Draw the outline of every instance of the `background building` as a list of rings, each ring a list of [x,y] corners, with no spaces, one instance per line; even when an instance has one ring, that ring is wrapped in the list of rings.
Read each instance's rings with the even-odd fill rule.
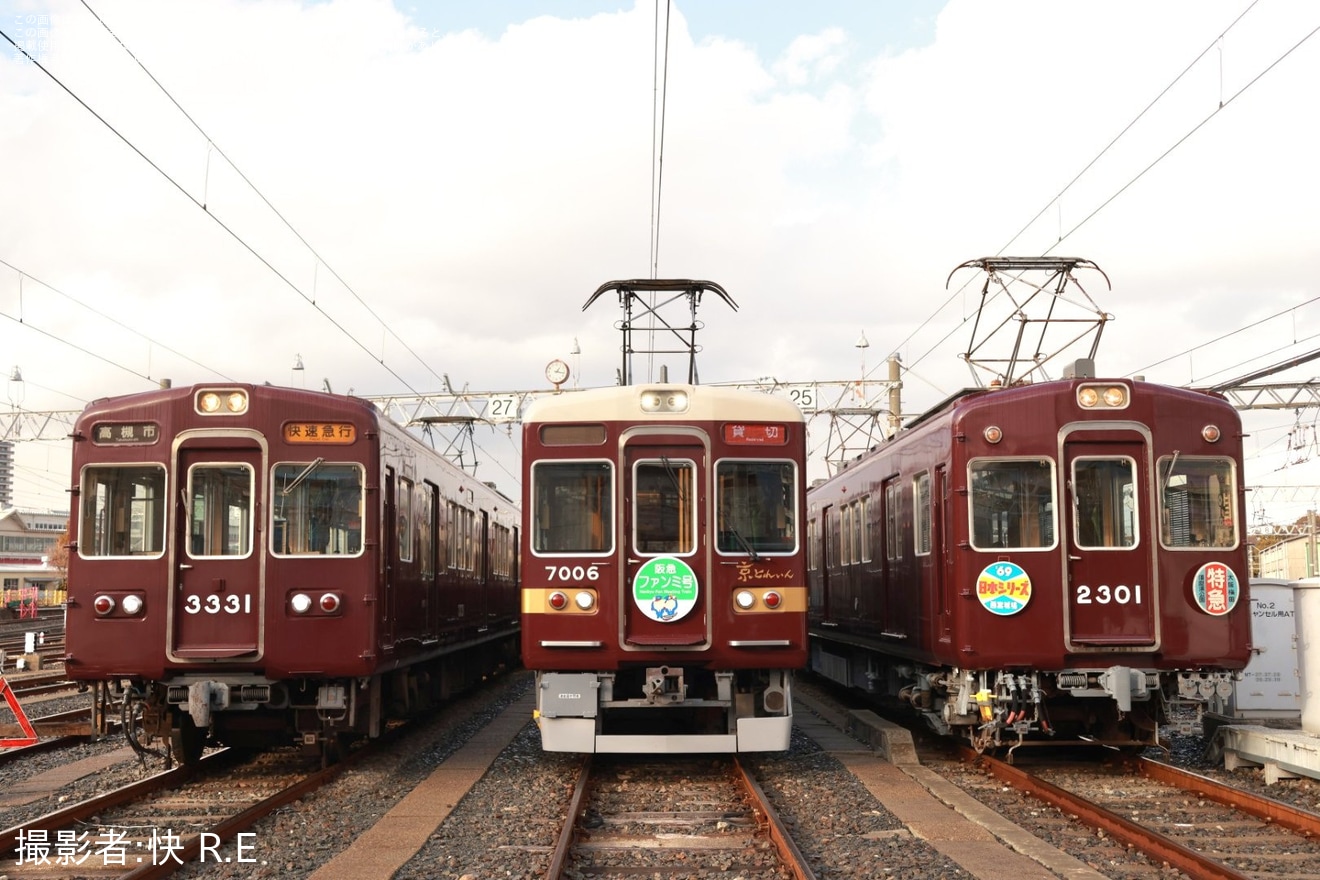
[[[40,605],[57,604],[63,601],[65,572],[60,544],[68,525],[69,512],[37,511],[6,507],[0,511],[0,603],[7,605],[21,600],[27,602],[35,600]]]

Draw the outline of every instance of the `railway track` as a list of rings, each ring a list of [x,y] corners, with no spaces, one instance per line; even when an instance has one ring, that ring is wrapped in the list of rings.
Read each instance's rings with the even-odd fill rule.
[[[813,874],[757,782],[737,759],[730,756],[645,759],[628,756],[588,756],[583,762],[565,825],[545,876],[550,880],[566,877],[632,877],[680,870],[685,875],[700,875],[704,870],[750,879],[792,877],[798,880],[815,880]]]
[[[1166,865],[1198,880],[1288,880],[1320,876],[1320,815],[1149,759],[1133,759],[1121,762],[1053,764],[1014,766],[993,757],[968,755],[996,780],[1008,784],[1058,809],[1063,815],[1089,826],[1095,833],[1145,854],[1157,865]]]

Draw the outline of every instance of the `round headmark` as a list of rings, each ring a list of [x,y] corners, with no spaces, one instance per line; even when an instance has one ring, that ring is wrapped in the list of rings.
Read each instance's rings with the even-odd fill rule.
[[[561,385],[568,379],[570,371],[568,365],[563,361],[559,359],[554,359],[548,363],[545,369],[546,378],[553,384],[557,386]]]
[[[698,593],[697,577],[689,565],[682,560],[672,557],[657,557],[647,561],[637,572],[633,579],[632,593],[635,604],[643,614],[659,622],[669,622],[679,620],[688,614],[696,604]]]
[[[997,615],[1004,616],[1015,614],[1022,610],[1029,603],[1032,592],[1032,584],[1029,575],[1017,564],[1005,561],[999,561],[986,566],[978,576],[976,588],[977,598],[988,611]]]
[[[1239,583],[1235,572],[1227,565],[1217,562],[1203,564],[1196,573],[1193,583],[1194,597],[1199,607],[1208,614],[1216,616],[1227,614],[1235,606],[1239,596]]]

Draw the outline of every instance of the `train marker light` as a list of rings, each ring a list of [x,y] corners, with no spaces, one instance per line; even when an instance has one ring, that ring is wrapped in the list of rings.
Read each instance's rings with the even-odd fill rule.
[[[111,613],[114,609],[116,604],[113,598],[107,595],[98,595],[93,602],[93,607],[96,614],[101,616],[105,616]]]
[[[1003,436],[1002,429],[997,426],[992,425],[985,428],[983,432],[983,436],[986,441],[991,444],[997,444],[1002,440]]]
[[[305,614],[311,607],[311,600],[309,596],[303,593],[293,595],[290,601],[291,606],[294,612],[298,614]]]
[[[589,610],[594,606],[595,598],[591,592],[583,590],[576,593],[574,599],[578,608],[584,611]]]
[[[144,605],[142,598],[136,595],[128,595],[123,598],[121,607],[125,614],[132,616],[138,615],[141,611]]]
[[[782,602],[782,597],[777,591],[767,591],[763,597],[764,604],[771,609],[778,608]]]
[[[744,590],[740,590],[735,595],[735,601],[739,608],[746,610],[751,608],[755,602],[755,597],[750,591]]]
[[[562,610],[567,607],[568,602],[568,598],[566,594],[560,591],[555,591],[550,594],[547,601],[551,607],[556,610]]]
[[[1217,425],[1209,424],[1202,428],[1201,435],[1206,442],[1213,443],[1217,442],[1221,436],[1221,432]]]
[[[322,612],[329,614],[334,613],[338,611],[341,603],[338,595],[334,593],[325,593],[320,597],[319,606]]]

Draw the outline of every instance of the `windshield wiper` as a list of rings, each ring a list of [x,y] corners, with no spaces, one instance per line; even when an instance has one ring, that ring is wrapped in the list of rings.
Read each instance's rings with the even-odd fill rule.
[[[759,555],[749,542],[745,539],[737,529],[726,529],[747,552],[753,562],[759,561]]]
[[[289,483],[281,489],[281,496],[287,496],[319,467],[324,461],[324,457],[317,457],[297,476]]]

